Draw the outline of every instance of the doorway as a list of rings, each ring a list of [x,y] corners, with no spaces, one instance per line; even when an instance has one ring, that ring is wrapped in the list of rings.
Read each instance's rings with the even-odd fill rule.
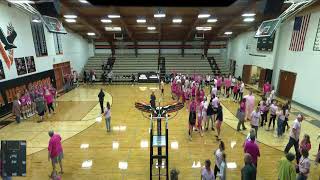
[[[284,97],[290,99],[292,99],[292,97],[294,90],[296,78],[297,74],[292,72],[281,70],[280,71],[278,86],[278,94],[280,97]]]
[[[252,70],[251,71],[252,65],[243,65],[242,78],[243,82],[246,84],[248,84],[250,81],[251,72]]]

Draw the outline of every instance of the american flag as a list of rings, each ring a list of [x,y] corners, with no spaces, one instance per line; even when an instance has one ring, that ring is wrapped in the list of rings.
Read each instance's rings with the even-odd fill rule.
[[[295,17],[294,25],[289,50],[294,51],[303,51],[304,47],[304,44],[307,31],[310,18],[310,14],[307,15]]]

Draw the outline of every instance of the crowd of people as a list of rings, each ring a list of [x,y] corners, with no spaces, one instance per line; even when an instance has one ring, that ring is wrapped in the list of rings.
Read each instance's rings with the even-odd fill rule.
[[[30,84],[27,89],[24,89],[15,96],[13,103],[12,109],[12,113],[15,117],[16,122],[19,123],[23,120],[28,120],[26,119],[30,118],[36,114],[38,114],[40,118],[37,122],[42,122],[46,112],[49,112],[48,116],[51,116],[51,113],[55,113],[54,105],[57,94],[56,90],[53,86],[49,85],[36,85],[34,86]]]
[[[191,142],[193,131],[198,131],[201,137],[208,130],[211,123],[211,130],[216,132],[216,140],[220,142],[219,150],[215,151],[216,163],[212,176],[209,172],[211,162],[207,160],[201,174],[206,179],[213,179],[209,177],[217,177],[217,173],[221,180],[225,171],[220,171],[222,158],[225,162],[224,146],[220,136],[221,132],[221,127],[223,120],[223,109],[219,98],[228,99],[237,104],[238,108],[236,115],[238,119],[237,131],[246,130],[245,122],[249,120],[251,130],[244,144],[245,162],[245,166],[242,170],[242,179],[249,180],[255,179],[258,162],[258,158],[260,155],[259,147],[257,142],[258,134],[258,130],[261,128],[267,131],[275,131],[280,139],[286,131],[289,131],[289,141],[284,151],[287,159],[295,170],[293,176],[298,179],[307,179],[310,169],[310,161],[308,158],[308,152],[311,148],[311,144],[309,135],[305,134],[302,142],[300,139],[301,123],[304,117],[300,114],[296,117],[291,128],[288,124],[291,106],[290,100],[283,104],[276,100],[275,95],[274,87],[271,86],[270,82],[265,82],[262,89],[263,94],[259,103],[251,90],[245,97],[244,94],[245,85],[241,78],[236,78],[232,76],[214,76],[206,75],[208,76],[195,75],[191,76],[178,74],[171,77],[171,94],[173,99],[180,102],[185,103],[186,107],[189,112],[189,126],[188,135]],[[288,176],[282,176],[287,169],[279,168],[279,179],[283,180],[292,179]],[[288,152],[294,146],[296,154],[294,155]],[[209,94],[205,93],[205,86],[210,86]],[[292,156],[296,157],[296,164],[292,163]],[[161,86],[161,91],[163,95],[163,86]],[[277,121],[277,126],[275,130],[275,121]]]

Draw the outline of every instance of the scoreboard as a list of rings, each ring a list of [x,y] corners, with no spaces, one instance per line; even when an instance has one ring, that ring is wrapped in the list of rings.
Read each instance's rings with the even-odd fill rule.
[[[26,176],[26,141],[1,141],[1,160],[3,171],[3,176]]]
[[[274,42],[275,36],[275,34],[271,35],[273,36],[265,37],[259,37],[257,43],[257,50],[260,51],[270,51],[270,53],[273,49]]]

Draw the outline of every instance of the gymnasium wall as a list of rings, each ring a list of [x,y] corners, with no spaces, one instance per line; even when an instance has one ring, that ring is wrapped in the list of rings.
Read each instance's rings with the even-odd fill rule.
[[[0,26],[7,36],[7,26],[11,22],[17,34],[14,44],[18,47],[14,49],[14,57],[16,58],[28,56],[33,56],[34,58],[36,68],[36,72],[32,73],[33,74],[46,71],[52,69],[54,64],[66,61],[70,61],[72,68],[80,72],[84,66],[87,60],[89,55],[88,44],[87,40],[76,34],[72,32],[68,31],[68,34],[62,36],[62,41],[63,55],[56,55],[54,43],[54,39],[53,34],[47,31],[46,27],[44,27],[48,55],[41,57],[36,57],[30,22],[31,22],[31,17],[27,14],[16,8],[14,6],[10,7],[5,3],[0,3]],[[29,75],[31,73],[19,76],[18,75],[14,61],[10,69],[6,65],[3,60],[2,56],[0,55],[1,60],[3,65],[6,78],[0,81],[1,82]]]
[[[282,23],[278,31],[277,32],[273,52],[267,53],[256,52],[256,44],[257,40],[253,38],[255,32],[242,33],[228,43],[228,59],[233,59],[237,61],[236,75],[242,75],[242,64],[250,64],[266,68],[273,69],[273,75],[272,84],[277,88],[280,72],[280,70],[283,70],[297,73],[296,81],[292,99],[297,102],[318,111],[320,110],[320,96],[318,92],[320,88],[320,84],[317,80],[320,76],[319,66],[320,68],[320,51],[313,51],[313,47],[320,17],[320,7],[315,7],[297,14],[300,15],[311,13],[311,16],[308,29],[305,40],[304,51],[297,52],[291,51],[289,49],[294,22],[294,17]],[[265,57],[252,57],[248,54],[254,52],[267,56]],[[248,50],[247,45],[252,45]]]

